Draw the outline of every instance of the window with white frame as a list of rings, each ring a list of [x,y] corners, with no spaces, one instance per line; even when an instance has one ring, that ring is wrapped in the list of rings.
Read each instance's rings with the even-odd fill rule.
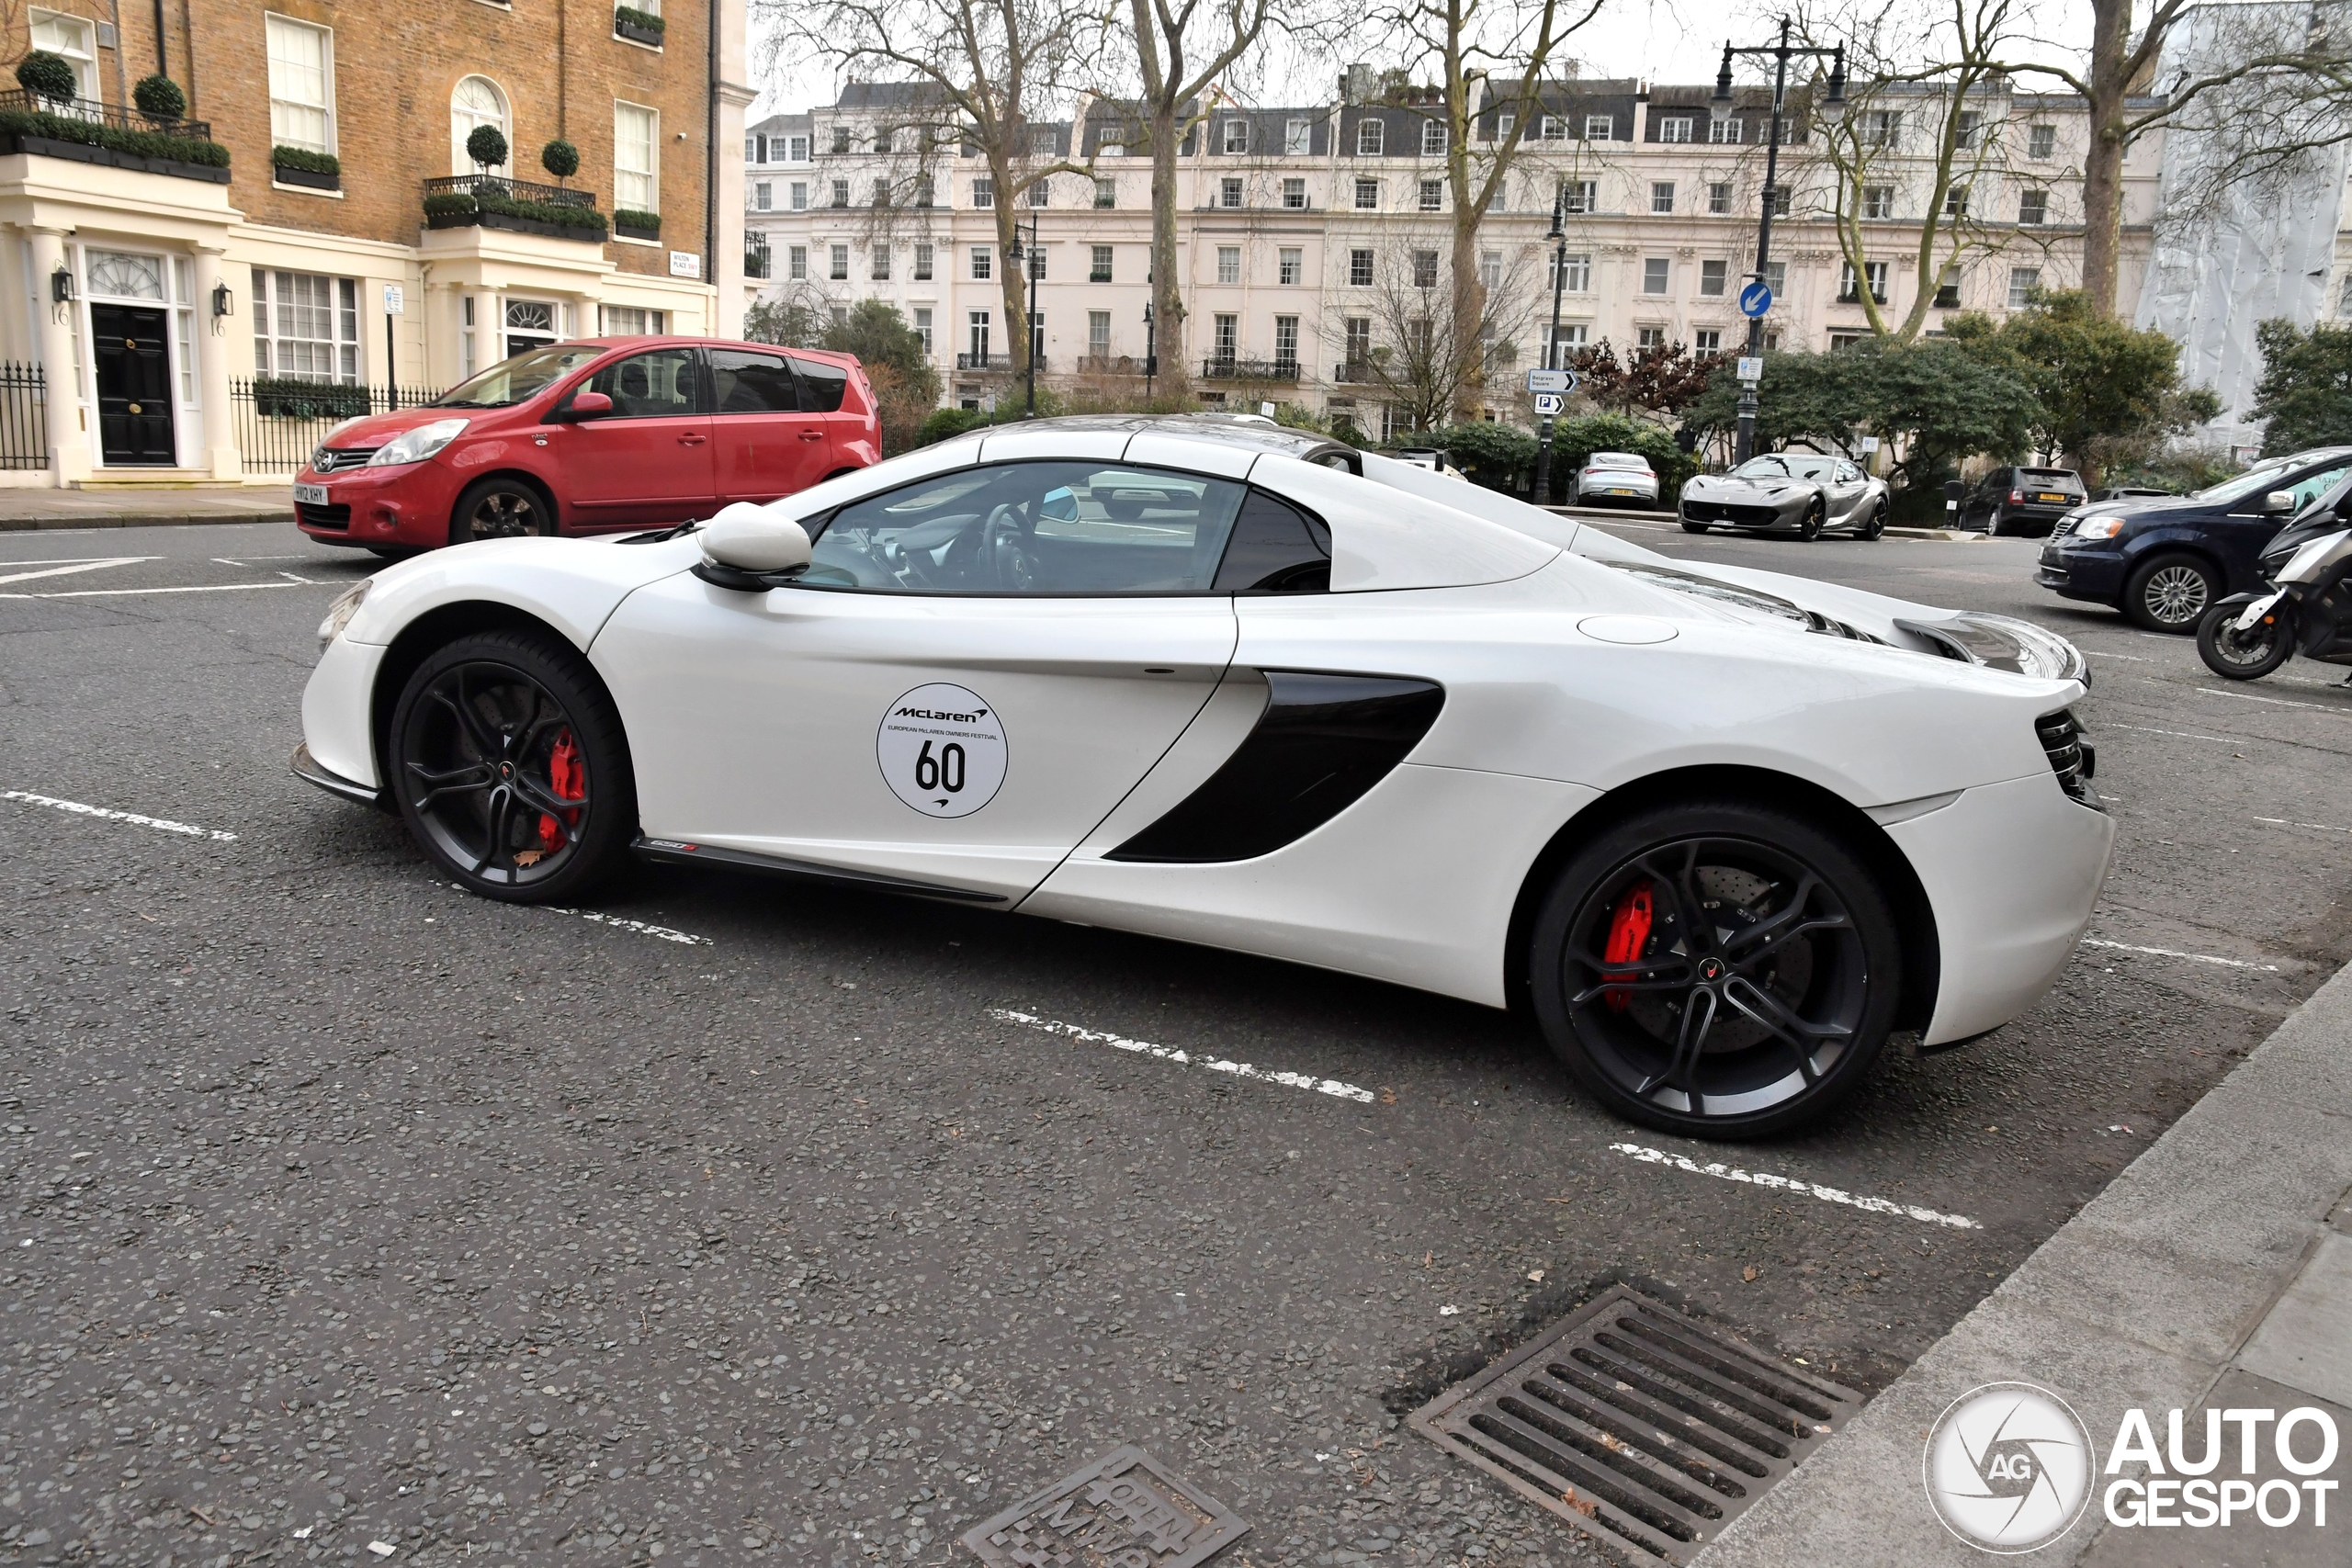
[[[1423,156],[1444,156],[1448,148],[1449,128],[1444,122],[1432,119],[1425,120],[1422,127],[1420,150]]]
[[[1564,181],[1562,191],[1566,212],[1572,215],[1589,214],[1598,212],[1598,182],[1594,180]]]
[[[359,382],[357,287],[354,279],[256,267],[251,274],[255,374],[349,384]]]
[[[1345,363],[1350,367],[1360,367],[1370,364],[1373,354],[1373,323],[1371,318],[1351,317],[1344,320]]]
[[[2018,222],[2022,226],[2038,226],[2046,223],[2048,213],[2048,191],[2031,189],[2021,192]]]
[[[1727,290],[1728,265],[1724,259],[1702,260],[1699,292],[1702,297],[1723,297]]]
[[[1240,177],[1226,177],[1220,180],[1220,191],[1219,207],[1238,209],[1243,206],[1244,182]]]
[[[986,246],[975,246],[970,249],[970,278],[975,281],[989,281],[992,276],[992,248]]]
[[[803,244],[795,244],[788,247],[787,276],[790,280],[806,280],[808,276],[808,247]]]
[[[1588,141],[1609,141],[1614,138],[1614,115],[1587,115],[1584,119],[1582,139]]]
[[[1425,179],[1419,182],[1419,209],[1422,211],[1438,211],[1443,209],[1443,181],[1437,179]]]
[[[1642,292],[1650,295],[1663,295],[1669,292],[1670,257],[1646,257],[1644,262]]]
[[[30,47],[63,57],[74,69],[77,78],[77,96],[87,99],[99,98],[95,54],[95,32],[92,23],[82,17],[38,9],[30,12]]]
[[[790,209],[795,211],[805,211],[808,207],[808,187],[807,182],[792,182],[790,186]]]
[[[1236,357],[1238,353],[1238,315],[1221,312],[1214,317],[1213,338],[1215,359],[1229,365]]]
[[[1350,253],[1349,283],[1351,287],[1371,287],[1374,281],[1374,252],[1369,248],[1352,248]]]
[[[888,243],[878,242],[872,247],[871,259],[871,279],[876,281],[888,281],[891,276],[891,251]]]
[[[2027,157],[2033,161],[2047,161],[2054,157],[2056,132],[2055,124],[2041,123],[2029,126]]]
[[[1416,249],[1411,254],[1412,285],[1416,289],[1431,289],[1437,287],[1439,276],[1439,253],[1433,249]]]
[[[1503,256],[1502,252],[1488,250],[1480,253],[1477,264],[1477,275],[1481,287],[1491,293],[1501,288],[1503,275]]]
[[[1555,367],[1566,365],[1576,351],[1589,344],[1589,323],[1563,323],[1556,328],[1553,335],[1553,349],[1550,364]]]
[[[1360,178],[1354,181],[1354,207],[1358,209],[1375,209],[1378,205],[1378,180],[1369,178]]]
[[[1946,217],[1963,218],[1969,214],[1969,187],[1963,184],[1956,184],[1948,187],[1944,208]]]
[[[1860,118],[1860,143],[1866,147],[1893,149],[1899,146],[1902,138],[1903,112],[1899,110],[1871,110],[1864,113]]]
[[[1099,209],[1115,209],[1117,204],[1117,182],[1114,177],[1098,177],[1094,183],[1094,208]]]
[[[931,308],[917,307],[912,311],[912,327],[922,344],[923,353],[927,357],[933,353],[933,313]]]
[[[1723,353],[1722,333],[1721,329],[1697,329],[1693,334],[1693,351],[1699,358],[1711,358],[1718,356]]]
[[[1498,142],[1507,145],[1512,141],[1517,123],[1516,115],[1509,110],[1498,114],[1494,128],[1494,140]]]
[[[2018,267],[2010,268],[2007,296],[2007,304],[2009,309],[2026,309],[2031,305],[2034,296],[2041,288],[2041,272],[2039,267]]]
[[[1567,135],[1567,122],[1565,117],[1548,114],[1540,117],[1537,138],[1542,141],[1565,141]]]
[[[1385,149],[1385,122],[1377,118],[1367,117],[1358,121],[1356,153],[1361,156],[1382,156]]]
[[[1768,288],[1776,299],[1785,298],[1787,290],[1785,262],[1768,262],[1764,269],[1764,279]]]
[[[335,151],[333,97],[332,34],[328,29],[266,12],[265,22],[273,144],[325,153]]]
[[[616,209],[659,212],[658,172],[659,118],[656,108],[616,100],[615,107],[614,155],[615,163],[614,206]]]
[[[451,128],[454,174],[464,175],[481,172],[469,156],[467,144],[474,130],[485,126],[497,130],[512,144],[513,138],[506,96],[495,84],[481,75],[469,75],[461,79],[453,90],[451,103]],[[487,173],[500,176],[509,172],[510,164],[489,167]]]
[[[1707,210],[1710,215],[1727,215],[1732,212],[1733,199],[1733,185],[1729,182],[1713,182],[1709,184]]]
[[[787,162],[807,162],[810,157],[809,146],[809,139],[806,136],[793,136],[788,139],[787,145],[788,150]]]
[[[835,209],[847,209],[850,204],[850,180],[843,178],[831,180],[831,206]]]
[[[1099,366],[1110,357],[1111,322],[1111,312],[1107,310],[1090,310],[1088,314],[1088,355]]]
[[[1298,357],[1299,317],[1295,315],[1276,315],[1274,319],[1274,355],[1277,365],[1295,369]]]
[[[1114,279],[1114,246],[1108,244],[1091,244],[1091,248],[1089,281],[1094,283],[1111,283]]]
[[[1651,211],[1655,214],[1671,214],[1675,209],[1675,183],[1670,181],[1653,181],[1651,185]]]
[[[1237,117],[1226,119],[1223,123],[1222,151],[1227,154],[1233,155],[1246,154],[1250,149],[1250,125],[1246,118]]]
[[[844,243],[834,243],[830,246],[829,278],[832,280],[846,280],[849,275],[849,246]]]
[[[1241,281],[1241,249],[1237,246],[1218,246],[1216,252],[1216,282],[1221,285],[1238,285]]]
[[[1863,186],[1861,192],[1862,216],[1866,219],[1889,219],[1894,216],[1894,187],[1891,185],[1872,185]]]
[[[1636,346],[1643,349],[1652,349],[1664,348],[1666,342],[1666,329],[1661,326],[1646,326],[1636,329]]]
[[[1981,111],[1964,110],[1958,115],[1955,129],[1955,144],[1958,148],[1973,150],[1978,144],[1982,127]]]
[[[1278,250],[1278,283],[1283,286],[1297,286],[1304,282],[1303,249],[1295,247],[1284,247]]]
[[[1555,287],[1567,293],[1582,294],[1591,292],[1591,257],[1589,254],[1570,254],[1561,257],[1555,253],[1553,282]]]
[[[1301,177],[1284,178],[1282,184],[1282,205],[1286,210],[1304,210],[1308,205],[1305,179]]]
[[[1302,118],[1293,118],[1285,121],[1284,153],[1289,156],[1306,156],[1311,152],[1312,120]]]
[[[1028,190],[1029,205],[1033,208],[1043,208],[1049,205],[1051,184],[1050,177],[1041,175],[1033,182]]]
[[[1686,114],[1661,118],[1657,124],[1658,141],[1665,143],[1686,143],[1692,141],[1693,118]]]
[[[929,242],[917,242],[913,248],[913,278],[918,281],[930,281],[933,279],[935,254],[933,243]]]
[[[773,205],[773,186],[771,182],[754,182],[752,188],[752,207],[756,211],[771,211]]]
[[[970,186],[971,193],[971,208],[978,209],[989,209],[995,207],[995,189],[992,176],[979,176],[972,179]]]
[[[1712,118],[1709,122],[1709,142],[1715,144],[1738,144],[1743,141],[1744,123],[1740,118]]]
[[[665,312],[660,310],[639,307],[604,305],[599,307],[601,321],[600,335],[616,337],[661,336],[666,328]]]

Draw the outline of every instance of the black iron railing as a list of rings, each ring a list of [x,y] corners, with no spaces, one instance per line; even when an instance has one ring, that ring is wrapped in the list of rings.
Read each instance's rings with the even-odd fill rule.
[[[1370,361],[1351,360],[1336,365],[1331,378],[1335,384],[1369,384],[1377,379],[1374,365]]]
[[[1299,379],[1300,367],[1295,359],[1263,360],[1216,357],[1203,361],[1202,376],[1204,379],[1227,379],[1249,381],[1295,383]]]
[[[92,99],[51,100],[21,89],[0,92],[0,113],[46,114],[117,130],[152,133],[196,141],[211,141],[211,129],[209,122],[151,116],[136,110],[116,107]]]
[[[956,357],[956,368],[960,371],[1011,370],[1013,367],[1012,357],[1007,354],[958,353]]]
[[[293,473],[305,465],[331,429],[348,419],[427,404],[442,394],[422,387],[373,388],[284,377],[265,377],[231,381],[231,397],[243,467],[247,472]]]
[[[587,190],[517,180],[481,174],[427,179],[424,183],[424,193],[428,198],[435,195],[465,193],[480,197],[486,195],[502,197],[507,200],[571,208],[595,209],[596,194]]]
[[[37,363],[0,362],[0,469],[37,469],[48,467],[44,371]]]

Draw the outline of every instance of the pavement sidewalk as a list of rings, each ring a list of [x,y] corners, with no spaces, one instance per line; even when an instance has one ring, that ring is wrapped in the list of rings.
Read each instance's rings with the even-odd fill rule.
[[[292,522],[294,515],[290,483],[214,489],[97,490],[0,489],[0,532],[194,525]]]
[[[2324,1474],[2352,1477],[2352,979],[2347,965],[1843,1430],[1697,1558],[1698,1568],[1818,1568],[1822,1564],[1982,1567],[1993,1558],[1948,1532],[1929,1507],[1923,1483],[1924,1438],[1952,1401],[1988,1382],[2029,1381],[2061,1395],[2084,1420],[2102,1467],[2127,1408],[2145,1410],[2162,1444],[2169,1410],[2187,1411],[2188,1454],[2202,1450],[2202,1408],[2317,1406],[2334,1416],[2346,1451]],[[2121,1528],[2104,1517],[2105,1472],[2094,1474],[2089,1506],[2065,1537],[2032,1555],[2035,1565],[2188,1567],[2352,1563],[2352,1483],[2335,1494],[2324,1528],[2266,1529],[2244,1517],[2229,1529]]]

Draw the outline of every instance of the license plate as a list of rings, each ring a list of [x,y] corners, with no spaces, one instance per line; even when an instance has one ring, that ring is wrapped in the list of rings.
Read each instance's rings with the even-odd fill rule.
[[[329,503],[328,490],[323,484],[298,483],[293,488],[293,498],[297,503],[322,506]]]
[[[2047,503],[2064,503],[2069,498],[2063,494],[2046,493],[2038,493],[2035,498],[2037,502]]]
[[[1631,496],[1636,493],[1628,488],[1611,488],[1604,492],[1613,496]]]

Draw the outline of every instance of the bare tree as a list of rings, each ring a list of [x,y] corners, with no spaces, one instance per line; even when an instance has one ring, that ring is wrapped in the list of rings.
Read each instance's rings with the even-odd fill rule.
[[[1014,250],[1020,197],[1057,172],[1091,172],[1060,156],[1048,107],[1067,89],[1073,62],[1094,53],[1102,20],[1073,0],[820,0],[805,6],[787,0],[752,0],[769,28],[768,67],[794,48],[839,62],[845,69],[877,68],[926,86],[943,115],[961,123],[884,124],[877,129],[893,139],[912,131],[927,161],[952,139],[984,160],[989,175],[1000,259]],[[1015,367],[1024,366],[1033,347],[1021,269],[1005,264],[996,267]]]
[[[1516,355],[1516,340],[1532,323],[1543,265],[1541,246],[1528,245],[1507,260],[1503,270],[1477,289],[1480,311],[1465,322],[1456,316],[1453,303],[1459,296],[1442,232],[1433,228],[1419,234],[1401,233],[1374,250],[1373,281],[1358,314],[1324,318],[1326,339],[1340,351],[1348,377],[1374,389],[1400,421],[1416,430],[1435,429],[1450,422],[1465,402],[1476,408],[1484,390],[1481,379],[1489,358],[1507,359]]]
[[[1151,265],[1159,358],[1162,367],[1173,367],[1171,385],[1180,390],[1183,383],[1183,306],[1176,249],[1178,184],[1177,159],[1184,140],[1207,114],[1213,86],[1260,42],[1272,16],[1272,0],[1129,0],[1133,36],[1127,41],[1141,86],[1136,128],[1148,146],[1152,161],[1152,215]]]
[[[1545,80],[1559,64],[1566,41],[1598,15],[1602,0],[1392,0],[1374,16],[1403,59],[1403,74],[1433,73],[1436,93],[1414,95],[1410,102],[1442,130],[1452,223],[1450,265],[1453,334],[1474,344],[1486,303],[1476,262],[1481,224],[1506,186],[1527,137],[1541,115]],[[1476,414],[1478,375],[1460,382],[1465,400],[1453,412],[1463,418]]]

